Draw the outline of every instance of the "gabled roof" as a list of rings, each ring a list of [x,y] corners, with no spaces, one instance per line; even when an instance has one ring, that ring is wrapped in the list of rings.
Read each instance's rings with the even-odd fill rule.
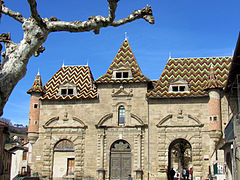
[[[43,88],[40,74],[38,73],[36,76],[32,86],[27,92],[29,94],[34,93],[32,92],[39,93],[44,93],[44,88]]]
[[[147,95],[150,98],[160,98],[183,97],[190,97],[205,96],[209,93],[203,89],[207,85],[209,78],[209,73],[211,63],[214,69],[215,77],[218,82],[218,87],[224,88],[228,77],[229,69],[231,63],[232,57],[212,57],[210,58],[183,58],[169,59],[161,76],[157,83],[155,85],[153,90],[148,92]],[[190,92],[168,92],[169,83],[179,78],[180,78],[188,82]]]
[[[142,82],[149,82],[150,80],[142,73],[140,68],[136,60],[130,47],[129,43],[127,39],[125,39],[117,54],[111,64],[107,72],[102,76],[95,81],[97,83],[123,83]],[[117,69],[122,67],[129,68],[130,68],[132,73],[132,78],[126,79],[113,79],[112,77],[114,69]]]
[[[90,70],[89,66],[64,66],[60,68],[46,84],[44,87],[46,93],[39,99],[42,100],[60,100],[85,99],[89,99],[96,98],[97,96],[97,92],[95,87],[94,86],[93,81],[93,77]],[[59,92],[59,86],[65,84],[68,83],[76,85],[77,90],[77,94],[75,95],[60,95]]]

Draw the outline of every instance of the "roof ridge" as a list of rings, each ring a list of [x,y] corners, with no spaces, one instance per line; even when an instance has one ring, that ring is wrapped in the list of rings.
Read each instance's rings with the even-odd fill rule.
[[[204,58],[208,59],[213,58],[229,58],[233,56],[216,56],[208,57],[210,56],[206,57],[185,57],[171,58],[168,59],[199,59]]]

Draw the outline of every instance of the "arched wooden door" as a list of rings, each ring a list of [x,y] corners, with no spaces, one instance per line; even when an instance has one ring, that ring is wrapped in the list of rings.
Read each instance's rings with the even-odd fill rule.
[[[118,140],[112,144],[110,151],[110,179],[113,180],[126,180],[128,179],[128,175],[131,174],[131,149],[129,143],[123,140]]]

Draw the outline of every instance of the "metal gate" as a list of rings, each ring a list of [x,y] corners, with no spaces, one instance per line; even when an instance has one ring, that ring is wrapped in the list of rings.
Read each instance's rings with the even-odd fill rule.
[[[130,146],[126,141],[120,140],[121,141],[117,141],[111,146],[110,169],[110,179],[113,180],[126,180],[128,179],[128,175],[131,174],[131,151]]]

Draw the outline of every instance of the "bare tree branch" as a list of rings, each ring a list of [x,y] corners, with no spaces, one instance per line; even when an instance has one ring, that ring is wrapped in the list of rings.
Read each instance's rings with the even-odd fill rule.
[[[15,12],[6,7],[2,4],[1,9],[2,7],[2,13],[9,16],[13,18],[21,23],[25,22],[24,21],[24,17],[18,12]]]
[[[109,18],[110,22],[113,22],[115,18],[115,14],[117,6],[117,2],[120,0],[108,0],[109,10],[109,16],[110,20]]]
[[[127,17],[123,19],[116,21],[111,22],[110,20],[111,13],[113,12],[112,10],[109,16],[110,17],[104,17],[99,15],[97,16],[91,16],[88,21],[81,22],[81,21],[66,22],[62,21],[52,21],[47,23],[47,27],[50,31],[54,32],[55,31],[60,31],[79,32],[90,31],[92,30],[97,31],[98,29],[98,33],[101,27],[114,26],[116,27],[133,21],[142,18],[152,24],[154,23],[154,18],[152,14],[152,11],[151,6],[148,6],[144,8],[143,9],[134,11],[134,12]],[[110,5],[109,8],[111,7]]]
[[[112,26],[116,27],[133,21],[141,18],[145,19],[145,20],[151,24],[154,24],[154,15],[153,17],[151,6],[148,6],[140,10],[137,10],[135,11],[126,18],[116,21],[112,22],[111,26]]]
[[[4,114],[3,113],[3,109],[12,91],[16,85],[25,75],[27,69],[27,65],[29,60],[33,55],[37,56],[44,51],[45,48],[42,45],[46,40],[49,34],[49,33],[57,31],[80,32],[89,31],[93,30],[95,34],[99,34],[100,28],[110,26],[119,26],[138,19],[142,18],[152,24],[154,23],[154,18],[152,14],[152,10],[150,6],[148,6],[140,10],[135,11],[127,17],[118,21],[114,21],[117,4],[118,0],[108,0],[109,12],[108,17],[104,17],[99,15],[89,17],[87,21],[82,22],[82,21],[65,22],[58,19],[54,17],[42,19],[37,11],[37,7],[36,0],[28,0],[31,10],[31,17],[25,18],[19,13],[11,10],[3,5],[3,1],[0,0],[0,3],[2,10],[1,12],[9,16],[22,23],[22,28],[24,33],[23,38],[18,44],[12,42],[10,38],[10,34],[4,34],[0,35],[0,42],[4,42],[5,46],[5,50],[2,54],[3,57],[1,66],[0,75],[0,115]]]
[[[28,0],[29,6],[30,4],[31,15],[37,22],[39,25],[45,26],[45,24],[44,24],[42,19],[38,13],[37,8],[37,4],[35,0]]]
[[[0,0],[0,20],[1,22],[2,10],[2,6],[3,2],[4,1]]]

